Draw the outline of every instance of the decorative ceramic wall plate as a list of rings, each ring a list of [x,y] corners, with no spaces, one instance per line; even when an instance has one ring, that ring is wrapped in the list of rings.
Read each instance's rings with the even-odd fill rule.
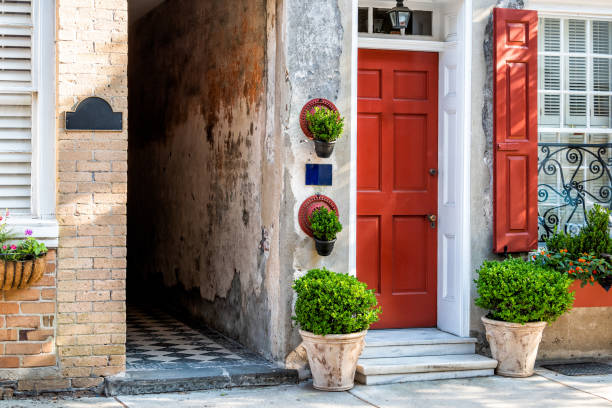
[[[313,112],[315,107],[324,107],[335,111],[339,111],[334,104],[330,101],[326,99],[322,98],[317,98],[311,100],[305,104],[301,111],[299,119],[300,121],[300,125],[304,133],[309,139],[314,140],[314,137],[308,127],[308,122],[306,118],[306,112]]]
[[[330,198],[326,196],[317,194],[309,197],[303,202],[299,210],[298,217],[300,226],[305,233],[312,238],[313,234],[310,225],[309,218],[312,214],[317,208],[324,207],[335,212],[339,216],[338,208],[334,201]]]

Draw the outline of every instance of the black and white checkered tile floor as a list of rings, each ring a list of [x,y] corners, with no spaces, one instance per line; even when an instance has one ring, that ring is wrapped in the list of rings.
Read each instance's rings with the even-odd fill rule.
[[[194,329],[182,323],[163,311],[150,309],[142,307],[129,306],[127,314],[127,326],[126,367],[128,371],[142,370],[181,369],[232,366],[240,365],[269,363],[261,357],[245,349],[239,344],[213,330],[206,328]]]

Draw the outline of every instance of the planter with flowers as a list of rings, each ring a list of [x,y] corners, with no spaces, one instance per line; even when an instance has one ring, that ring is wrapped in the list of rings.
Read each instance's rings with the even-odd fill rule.
[[[6,223],[6,219],[9,215],[7,210],[5,218],[0,217],[3,222],[0,226],[0,290],[11,290],[27,288],[39,281],[45,273],[47,250],[45,244],[38,241],[32,237],[32,230],[27,229],[25,232],[25,239],[18,241],[13,240],[13,235]]]
[[[310,227],[315,241],[315,245],[317,252],[320,256],[329,256],[333,250],[336,240],[336,236],[342,229],[342,225],[339,221],[336,212],[325,207],[321,206],[313,211],[309,219]]]
[[[612,251],[612,238],[610,238],[608,224],[611,211],[596,204],[587,214],[587,224],[575,235],[560,232],[556,232],[546,240],[546,249],[542,249],[536,253],[531,255],[532,260],[537,263],[554,269],[569,276],[580,283],[580,288],[576,285],[577,290],[576,299],[576,306],[603,306],[612,305],[612,294],[608,291],[612,285],[612,262],[609,255]],[[602,288],[584,288],[588,283],[591,287],[597,284]],[[588,295],[583,294],[588,291]]]
[[[315,151],[318,157],[326,158],[330,157],[334,149],[335,143],[342,133],[344,126],[344,118],[340,116],[339,111],[320,106],[316,106],[312,111],[306,111],[306,117],[308,128],[314,139],[315,147]]]

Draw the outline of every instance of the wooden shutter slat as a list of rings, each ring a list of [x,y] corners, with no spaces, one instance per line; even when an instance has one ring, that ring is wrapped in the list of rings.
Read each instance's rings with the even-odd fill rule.
[[[0,0],[0,87],[4,93],[0,93],[0,208],[7,208],[16,213],[29,213],[31,203],[32,117],[32,49],[32,9],[30,1],[13,0],[9,2]]]
[[[537,69],[537,30],[538,20],[536,11],[494,8],[494,146],[500,146],[494,153],[494,251],[499,253],[528,251],[537,248]]]

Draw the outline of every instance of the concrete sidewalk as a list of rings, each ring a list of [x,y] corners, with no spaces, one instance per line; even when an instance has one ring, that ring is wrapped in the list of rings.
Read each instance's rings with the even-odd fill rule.
[[[612,407],[612,375],[569,377],[543,369],[537,369],[538,374],[526,379],[514,379],[495,376],[491,377],[420,382],[375,386],[357,386],[349,392],[333,393],[320,392],[313,389],[310,383],[291,386],[279,386],[260,388],[246,388],[185,393],[139,395],[135,396],[119,396],[115,398],[89,398],[49,400],[22,400],[0,401],[0,408],[30,408],[49,407],[82,408],[172,408],[176,407],[195,408],[235,408],[258,407],[282,408],[289,407],[337,408],[350,407],[370,408],[375,407],[383,408],[490,407],[498,408],[513,407],[527,408],[532,407],[577,408]]]

